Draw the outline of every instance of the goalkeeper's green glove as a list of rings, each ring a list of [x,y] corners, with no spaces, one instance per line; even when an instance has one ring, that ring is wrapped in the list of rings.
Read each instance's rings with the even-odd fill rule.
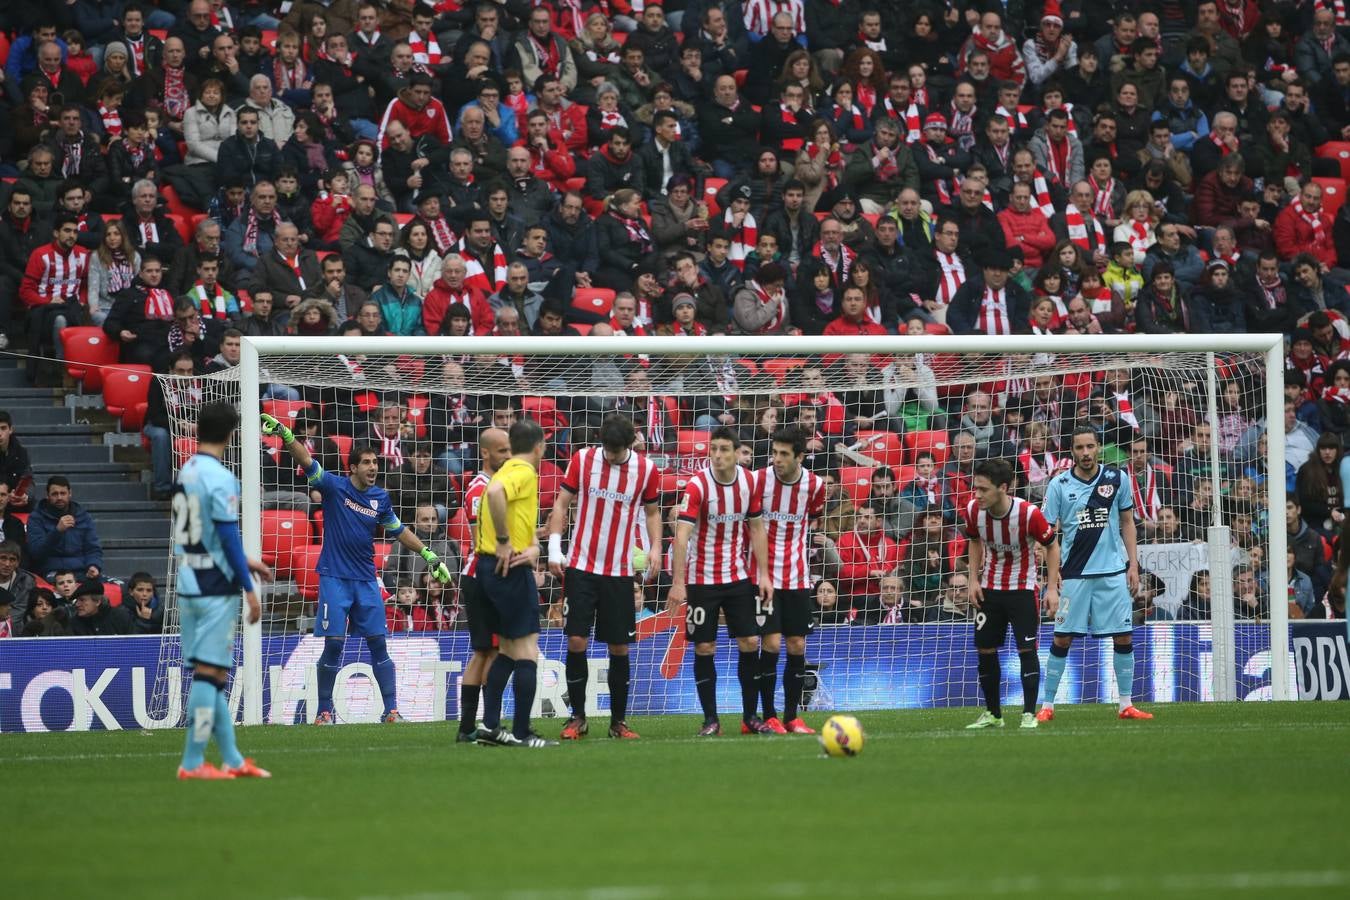
[[[261,414],[262,432],[270,436],[275,435],[281,437],[284,447],[295,441],[294,435],[290,428],[272,416],[265,413]]]
[[[451,574],[445,563],[429,548],[424,547],[420,554],[427,564],[431,576],[444,585],[449,583],[451,579]]]

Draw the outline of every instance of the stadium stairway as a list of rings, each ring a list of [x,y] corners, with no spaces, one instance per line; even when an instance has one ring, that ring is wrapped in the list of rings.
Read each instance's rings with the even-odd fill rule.
[[[35,492],[43,493],[47,477],[59,474],[69,477],[76,501],[92,514],[103,546],[106,577],[124,579],[139,569],[149,572],[161,583],[166,575],[170,553],[168,503],[151,501],[147,454],[140,448],[138,435],[133,446],[118,430],[116,421],[105,413],[100,398],[76,395],[72,382],[66,381],[69,389],[28,386],[23,369],[15,359],[0,357],[0,408],[7,409],[14,418],[15,433],[29,451],[34,472]]]

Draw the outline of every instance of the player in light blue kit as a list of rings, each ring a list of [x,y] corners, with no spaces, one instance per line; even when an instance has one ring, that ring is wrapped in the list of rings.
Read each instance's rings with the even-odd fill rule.
[[[1114,643],[1114,670],[1119,696],[1119,719],[1153,719],[1153,715],[1133,706],[1132,596],[1139,588],[1139,573],[1132,489],[1128,473],[1118,468],[1101,466],[1098,461],[1100,446],[1095,428],[1085,425],[1075,428],[1070,444],[1075,466],[1053,478],[1048,486],[1042,512],[1061,538],[1050,546],[1047,562],[1046,607],[1055,618],[1054,635],[1046,670],[1043,704],[1036,717],[1039,722],[1053,721],[1055,698],[1073,640],[1076,636],[1111,637]]]
[[[177,778],[213,780],[241,777],[270,777],[270,773],[242,756],[237,749],[226,687],[234,661],[234,630],[240,616],[240,590],[247,601],[247,621],[257,623],[261,612],[250,573],[269,581],[273,573],[262,562],[245,558],[238,523],[239,482],[221,460],[239,419],[233,407],[224,403],[211,403],[200,409],[197,426],[198,451],[184,464],[172,496],[172,525],[178,566],[176,588],[180,611],[182,659],[194,669],[188,701],[186,745]],[[222,755],[223,767],[218,768],[203,759],[206,746],[213,737]]]
[[[397,709],[395,667],[386,645],[387,626],[381,587],[374,564],[374,536],[381,531],[422,556],[432,576],[445,585],[451,577],[447,566],[409,529],[405,528],[394,513],[387,491],[375,485],[379,470],[379,451],[369,445],[354,445],[349,454],[347,479],[324,471],[303,443],[297,442],[291,430],[270,415],[261,415],[263,434],[278,435],[304,473],[310,486],[321,493],[324,518],[324,535],[317,570],[319,574],[319,596],[314,635],[326,638],[318,666],[318,708],[315,725],[335,724],[332,695],[341,660],[349,618],[355,632],[365,637],[372,659],[372,668],[384,703],[382,722],[397,722],[403,720]]]

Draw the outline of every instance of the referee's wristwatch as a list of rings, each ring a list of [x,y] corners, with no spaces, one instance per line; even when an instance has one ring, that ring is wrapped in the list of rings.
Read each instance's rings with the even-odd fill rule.
[[[509,543],[510,539],[509,535],[497,535],[497,544]]]

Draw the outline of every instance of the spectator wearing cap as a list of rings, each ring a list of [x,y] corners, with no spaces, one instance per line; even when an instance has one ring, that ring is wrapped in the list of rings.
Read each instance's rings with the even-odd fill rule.
[[[72,569],[91,579],[100,577],[103,564],[103,553],[94,522],[89,513],[73,500],[70,482],[66,477],[57,475],[48,479],[45,499],[39,502],[29,518],[28,531],[29,550],[36,571],[46,574],[61,569]]]
[[[758,150],[754,158],[754,163],[719,191],[717,197],[719,203],[724,209],[730,206],[734,195],[747,186],[750,190],[750,211],[757,221],[762,221],[770,210],[780,205],[782,188],[789,178],[784,171],[773,148],[765,147]]]
[[[948,124],[945,116],[939,112],[930,112],[924,119],[923,140],[914,153],[917,168],[921,183],[922,197],[935,209],[949,205],[953,200],[957,190],[957,179],[970,163],[971,157],[948,138]]]
[[[1248,331],[1245,315],[1245,305],[1244,298],[1238,289],[1235,274],[1226,260],[1214,259],[1207,263],[1203,280],[1190,291],[1190,302],[1193,307],[1204,306],[1209,319],[1210,330],[1216,333],[1241,334]]]
[[[723,288],[709,280],[692,253],[677,253],[671,263],[671,275],[665,294],[652,307],[653,320],[658,324],[668,324],[675,318],[672,297],[687,293],[695,302],[695,319],[710,333],[721,333],[727,330],[728,322],[729,302]],[[731,297],[739,287],[738,281],[731,288]],[[725,244],[725,237],[719,235],[719,245]]]
[[[697,165],[687,145],[681,140],[678,117],[671,110],[654,113],[652,120],[652,139],[643,145],[636,154],[645,169],[644,182],[646,195],[649,200],[665,192],[664,188],[675,176],[692,176]]]
[[[1011,261],[1006,250],[992,249],[984,252],[979,259],[983,279],[969,279],[956,291],[947,314],[946,323],[955,334],[1009,335],[1023,330],[1029,318],[1030,308],[1030,297],[1019,285],[1010,279]]]
[[[92,579],[84,582],[76,589],[73,600],[74,615],[70,618],[70,635],[86,637],[132,634],[132,622],[128,611],[122,606],[112,607],[105,594],[102,582]]]
[[[1191,304],[1189,295],[1178,289],[1171,265],[1167,263],[1158,263],[1152,270],[1151,277],[1135,298],[1135,319],[1137,332],[1149,334],[1201,333],[1210,331],[1207,307]]]
[[[681,336],[704,336],[709,333],[706,327],[696,319],[697,303],[693,296],[684,292],[677,292],[671,302],[673,320],[664,328],[669,328],[672,335]]]
[[[900,192],[907,188],[917,189],[919,185],[919,171],[909,147],[902,142],[898,120],[883,118],[877,121],[873,138],[860,146],[849,156],[844,173],[845,181],[857,195],[863,212],[869,214],[882,214],[894,204]]]
[[[10,622],[14,629],[14,633],[18,635],[36,587],[36,578],[32,573],[21,567],[23,547],[11,540],[0,541],[0,590],[7,591],[13,600],[10,612]]]
[[[822,202],[827,203],[830,217],[840,224],[842,232],[842,240],[845,245],[856,253],[875,244],[875,234],[871,225],[863,216],[855,193],[844,184],[822,197]]]
[[[736,331],[743,334],[760,335],[777,335],[795,332],[790,319],[787,299],[784,287],[788,276],[785,270],[778,262],[768,262],[761,266],[755,276],[749,279],[733,296],[733,323]]]

